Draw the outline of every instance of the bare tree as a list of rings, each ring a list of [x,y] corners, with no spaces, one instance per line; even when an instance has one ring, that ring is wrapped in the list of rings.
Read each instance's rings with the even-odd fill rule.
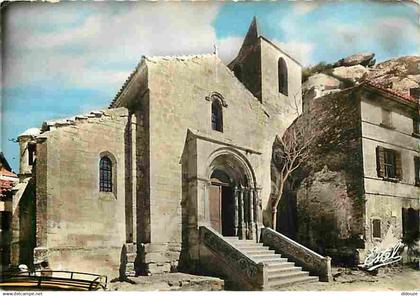
[[[309,148],[315,139],[315,131],[311,125],[311,120],[304,117],[310,117],[310,114],[304,114],[295,120],[292,124],[284,133],[282,137],[277,136],[274,144],[273,153],[273,158],[274,164],[278,172],[278,180],[276,180],[276,185],[277,189],[272,198],[272,215],[273,229],[275,229],[277,220],[277,208],[283,194],[286,183],[296,169],[305,161],[309,158],[310,152]]]

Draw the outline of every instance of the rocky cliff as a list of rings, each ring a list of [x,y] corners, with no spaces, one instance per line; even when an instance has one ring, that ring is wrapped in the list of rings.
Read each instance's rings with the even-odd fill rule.
[[[418,88],[420,85],[420,56],[408,56],[396,58],[379,63],[375,65],[374,53],[359,53],[339,60],[333,64],[326,64],[322,63],[310,68],[304,70],[303,96],[307,99],[312,99],[356,85],[365,81],[371,81],[383,87],[391,89],[405,95],[409,95],[411,88]]]

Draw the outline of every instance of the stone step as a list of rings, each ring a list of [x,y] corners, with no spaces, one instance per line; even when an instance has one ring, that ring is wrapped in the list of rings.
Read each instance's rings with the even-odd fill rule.
[[[272,281],[268,283],[269,287],[269,289],[275,289],[291,285],[293,284],[315,282],[319,281],[319,278],[314,276],[310,276],[304,275],[303,276],[292,278],[294,279],[284,279],[280,280]]]
[[[242,250],[247,251],[258,250],[262,251],[265,250],[269,250],[269,247],[264,246],[252,245],[243,245],[239,246],[235,244],[232,245],[236,246]]]
[[[280,269],[288,267],[288,268],[293,267],[296,265],[292,262],[273,262],[275,263],[267,264],[267,267],[268,271],[273,270]]]
[[[278,254],[273,254],[267,253],[269,254],[249,254],[250,257],[255,259],[262,260],[275,260],[281,258],[286,259],[287,262],[287,259],[282,257]]]
[[[309,276],[309,272],[305,271],[285,271],[274,274],[272,273],[270,273],[268,275],[268,281],[270,284],[270,281],[276,281],[286,279],[290,279],[297,278],[303,276]]]
[[[280,263],[284,263],[287,262],[287,258],[283,258],[279,257],[281,258],[264,259],[260,259],[254,258],[256,260],[254,261],[266,263],[267,265],[271,265]]]
[[[230,243],[236,246],[249,246],[262,247],[266,247],[261,243],[252,242],[244,241],[231,241]]]
[[[268,276],[274,275],[278,273],[287,272],[298,271],[302,271],[302,268],[294,265],[292,262],[289,262],[279,266],[278,267],[274,266],[270,266],[267,271],[268,271]]]
[[[234,243],[244,243],[257,244],[262,244],[260,245],[264,244],[261,242],[257,242],[254,240],[246,240],[232,239],[228,239],[225,241],[228,241]]]
[[[275,251],[274,250],[254,249],[248,250],[242,249],[242,251],[246,254],[251,256],[258,255],[274,255],[275,253]]]

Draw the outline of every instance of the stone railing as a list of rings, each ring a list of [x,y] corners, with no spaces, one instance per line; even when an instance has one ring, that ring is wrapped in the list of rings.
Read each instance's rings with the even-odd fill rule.
[[[223,236],[210,227],[200,226],[200,243],[204,244],[218,259],[227,264],[229,269],[234,269],[234,275],[229,271],[230,276],[235,280],[241,279],[238,284],[245,284],[250,286],[249,288],[257,290],[263,290],[267,283],[268,278],[263,263],[258,263],[251,259],[229,242],[223,238]]]
[[[319,276],[321,281],[327,282],[332,280],[331,265],[331,257],[324,257],[296,242],[286,236],[266,227],[261,230],[261,242],[275,251],[280,254],[283,255],[311,273],[311,274]]]

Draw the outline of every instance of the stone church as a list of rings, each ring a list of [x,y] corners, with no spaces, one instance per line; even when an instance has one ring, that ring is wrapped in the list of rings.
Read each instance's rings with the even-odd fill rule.
[[[126,81],[107,109],[60,120],[44,122],[40,129],[32,129],[19,136],[21,155],[19,176],[22,181],[32,185],[36,196],[30,210],[19,208],[33,214],[32,220],[15,218],[11,261],[30,264],[45,261],[54,269],[87,270],[95,273],[123,268],[127,274],[143,274],[185,270],[194,272],[203,267],[206,258],[212,254],[237,251],[226,237],[260,241],[264,224],[269,225],[271,184],[270,168],[273,142],[293,121],[301,110],[301,64],[278,46],[258,33],[257,23],[254,17],[236,58],[226,66],[216,54],[185,56],[143,56],[139,64]],[[240,262],[234,273],[246,272],[244,278],[256,278],[262,271],[263,266],[247,257],[233,261],[232,266]],[[15,204],[30,196],[26,187],[21,189]],[[252,287],[263,287],[267,281],[265,277]],[[202,248],[202,241],[215,243],[207,249]],[[29,233],[30,240],[22,241],[21,232]],[[319,256],[313,260],[327,261]],[[221,257],[221,264],[228,262]]]

